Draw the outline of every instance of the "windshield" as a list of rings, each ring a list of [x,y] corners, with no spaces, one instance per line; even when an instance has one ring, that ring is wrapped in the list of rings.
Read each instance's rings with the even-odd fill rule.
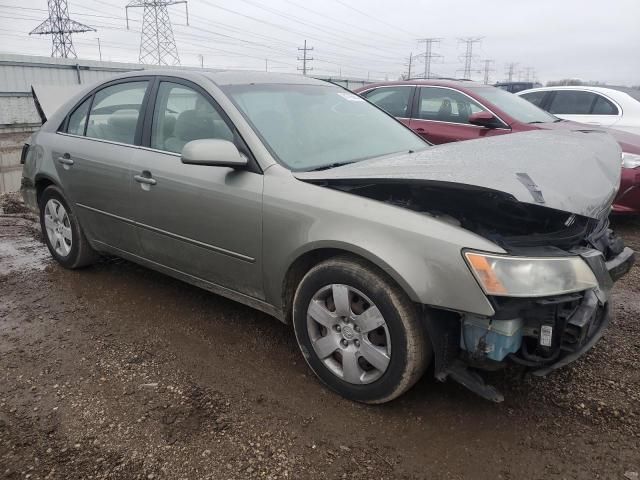
[[[497,107],[516,120],[523,123],[542,123],[555,122],[557,118],[534,105],[528,101],[514,94],[510,93],[498,88],[488,87],[471,87],[470,89],[479,97],[493,104]]]
[[[310,170],[353,162],[394,153],[422,150],[429,145],[401,124],[357,95],[330,85],[255,84],[251,85],[232,85],[223,88],[276,158],[291,170]]]

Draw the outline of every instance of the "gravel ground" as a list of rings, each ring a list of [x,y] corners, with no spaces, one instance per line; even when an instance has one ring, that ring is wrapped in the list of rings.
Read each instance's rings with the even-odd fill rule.
[[[547,378],[521,378],[509,371],[494,374],[492,380],[504,393],[507,401],[498,405],[485,402],[457,385],[424,378],[407,395],[386,406],[371,407],[349,402],[326,390],[312,375],[298,353],[292,331],[269,316],[121,260],[105,260],[92,268],[69,272],[52,263],[40,239],[38,225],[15,197],[3,197],[0,209],[0,478],[61,479],[304,479],[308,478],[415,479],[567,479],[572,478],[637,479],[640,465],[640,274],[638,265],[615,287],[614,318],[605,338],[583,359]],[[640,250],[640,219],[615,220],[615,227],[630,245]]]

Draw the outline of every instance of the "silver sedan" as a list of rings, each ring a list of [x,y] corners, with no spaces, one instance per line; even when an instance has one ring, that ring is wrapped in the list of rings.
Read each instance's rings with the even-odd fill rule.
[[[607,324],[611,283],[629,270],[635,256],[608,228],[607,218],[620,178],[620,151],[615,141],[602,133],[532,132],[433,148],[379,108],[337,86],[299,76],[230,72],[206,73],[171,70],[130,73],[84,90],[51,115],[24,147],[22,191],[26,203],[39,212],[44,236],[52,256],[66,268],[86,267],[102,253],[122,257],[261,310],[292,326],[303,356],[313,371],[329,387],[350,399],[377,404],[397,398],[417,381],[431,363],[437,379],[452,378],[487,399],[500,402],[502,395],[477,372],[515,364],[542,376],[578,358],[600,338]]]

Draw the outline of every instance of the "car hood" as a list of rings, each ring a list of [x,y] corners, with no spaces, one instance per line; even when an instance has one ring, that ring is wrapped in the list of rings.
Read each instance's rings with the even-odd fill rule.
[[[588,124],[585,124],[567,120],[563,120],[558,122],[552,122],[548,123],[536,124],[536,127],[543,130],[566,131],[598,131],[608,133],[615,138],[624,152],[636,154],[640,154],[640,135],[635,134],[630,132],[617,129]]]
[[[611,136],[603,132],[539,131],[534,131],[435,146],[420,152],[385,156],[325,170],[293,173],[299,180],[317,183],[329,182],[366,183],[392,182],[412,184],[419,183],[450,188],[477,189],[501,192],[520,202],[546,207],[594,218],[600,218],[608,213],[620,183],[621,161],[620,147]]]

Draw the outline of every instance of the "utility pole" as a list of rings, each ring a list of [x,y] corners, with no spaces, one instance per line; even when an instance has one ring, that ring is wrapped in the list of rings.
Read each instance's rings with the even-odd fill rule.
[[[407,79],[411,79],[412,77],[412,66],[413,58],[412,51],[409,56],[408,66],[408,70]]]
[[[441,58],[442,55],[433,52],[433,46],[439,43],[442,40],[438,38],[423,38],[418,40],[419,44],[425,43],[425,52],[420,55],[424,60],[424,78],[426,79],[431,78],[431,63],[434,58]]]
[[[73,45],[71,34],[91,31],[95,32],[96,29],[70,19],[68,11],[67,0],[48,0],[48,5],[49,17],[29,33],[29,35],[37,34],[40,35],[52,35],[52,50],[51,57],[68,58],[78,58]]]
[[[506,77],[508,82],[512,82],[513,80],[514,75],[516,72],[515,70],[518,64],[519,63],[513,62],[506,64]]]
[[[268,72],[268,59],[265,58],[265,72]]]
[[[180,62],[168,10],[169,5],[184,4],[186,11],[187,26],[189,22],[187,0],[131,0],[125,7],[127,26],[129,30],[128,13],[128,8],[143,8],[143,21],[139,57],[139,62],[143,64],[170,65],[179,65]]]
[[[484,62],[484,78],[483,83],[485,84],[489,84],[489,75],[493,70],[491,67],[494,62],[494,61],[490,59],[486,59],[482,62]]]
[[[299,71],[301,70],[306,77],[307,72],[313,70],[313,68],[307,66],[307,63],[313,60],[313,57],[308,57],[306,52],[313,51],[313,47],[307,47],[307,42],[305,39],[303,48],[298,48],[298,50],[303,52],[303,58],[298,57],[297,60],[302,62],[302,68],[297,67]]]
[[[200,59],[201,67],[203,70],[204,66],[204,56],[202,54],[198,54],[199,59]]]
[[[97,36],[97,40],[99,52],[99,58],[101,62],[102,60],[101,47],[100,38],[98,37]]]
[[[473,47],[475,43],[480,43],[483,37],[465,37],[458,40],[466,45],[465,52],[461,57],[464,61],[463,78],[467,79],[471,79],[471,71],[473,59]]]

